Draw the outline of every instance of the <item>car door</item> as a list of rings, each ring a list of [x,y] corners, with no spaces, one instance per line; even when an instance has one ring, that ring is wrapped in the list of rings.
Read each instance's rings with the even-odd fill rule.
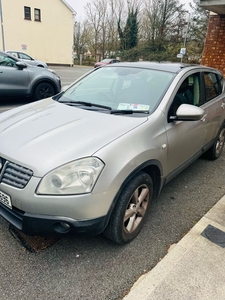
[[[196,121],[181,121],[171,120],[170,117],[176,115],[176,111],[178,107],[182,104],[189,104],[199,106],[199,104],[202,100],[202,93],[200,77],[200,73],[199,72],[186,76],[178,86],[177,91],[168,112],[167,122],[165,126],[166,128],[168,142],[167,153],[167,174],[172,177],[178,172],[179,172],[184,168],[192,161],[199,156],[202,150],[203,144],[206,128],[206,123],[204,117],[200,120]]]
[[[0,96],[3,97],[19,96],[24,95],[28,93],[29,81],[29,76],[28,72],[26,68],[21,69],[16,66],[17,61],[10,57],[6,55],[2,54],[0,54]]]
[[[207,72],[202,72],[204,84],[205,101],[204,108],[206,112],[206,132],[204,140],[204,146],[210,145],[210,144],[214,139],[218,133],[219,130],[225,118],[225,97],[223,92],[222,94],[222,75],[216,73],[212,71]]]

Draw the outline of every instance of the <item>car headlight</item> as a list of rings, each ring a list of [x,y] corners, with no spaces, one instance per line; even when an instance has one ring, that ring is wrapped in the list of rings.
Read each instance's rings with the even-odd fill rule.
[[[77,194],[90,193],[92,190],[105,164],[100,159],[93,157],[89,157],[87,158],[81,159],[71,162],[56,169],[44,176],[39,185],[37,189],[37,194],[45,194],[58,195],[67,194],[65,195]]]

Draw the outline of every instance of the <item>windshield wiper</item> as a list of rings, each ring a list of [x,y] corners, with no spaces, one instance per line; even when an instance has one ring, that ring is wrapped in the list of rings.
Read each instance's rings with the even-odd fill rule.
[[[149,114],[149,111],[147,110],[119,110],[115,109],[117,110],[112,110],[111,109],[110,114],[132,114],[136,113]]]
[[[96,107],[105,109],[109,110],[113,110],[112,109],[111,107],[102,105],[89,102],[81,101],[68,101],[64,102],[60,102],[63,103],[73,106],[81,105],[91,107]]]

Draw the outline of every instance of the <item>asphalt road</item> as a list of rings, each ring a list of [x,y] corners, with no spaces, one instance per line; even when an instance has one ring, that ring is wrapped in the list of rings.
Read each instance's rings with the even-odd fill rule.
[[[182,237],[225,193],[225,149],[222,155],[217,161],[211,161],[201,158],[164,187],[158,200],[154,202],[146,224],[137,238],[128,245],[120,246],[114,244],[101,235],[89,238],[79,237],[73,237],[62,239],[50,247],[35,254],[28,252],[11,234],[8,229],[10,225],[0,216],[0,251],[1,255],[0,264],[0,298],[9,300],[44,299],[52,300],[59,299],[88,300],[112,300],[121,299],[140,276],[155,266],[159,260],[165,256],[170,245],[179,241]],[[55,68],[62,77],[62,81],[66,84],[70,83],[70,78],[75,79],[78,73],[86,72],[85,68]]]

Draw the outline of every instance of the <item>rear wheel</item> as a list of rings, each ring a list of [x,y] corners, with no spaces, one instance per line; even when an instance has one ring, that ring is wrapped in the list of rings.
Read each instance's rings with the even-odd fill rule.
[[[54,87],[49,83],[47,82],[42,82],[37,85],[34,91],[33,97],[35,101],[38,100],[39,100],[53,96],[55,93]]]
[[[140,172],[131,179],[125,187],[120,196],[114,209],[108,225],[104,233],[108,238],[115,242],[119,244],[123,244],[129,242],[135,238],[139,233],[142,228],[150,207],[150,203],[152,199],[153,191],[153,185],[151,177],[147,173]]]
[[[207,155],[209,159],[214,160],[218,158],[221,154],[224,146],[225,140],[225,127],[222,127],[219,132],[215,141],[212,147],[207,151]]]

